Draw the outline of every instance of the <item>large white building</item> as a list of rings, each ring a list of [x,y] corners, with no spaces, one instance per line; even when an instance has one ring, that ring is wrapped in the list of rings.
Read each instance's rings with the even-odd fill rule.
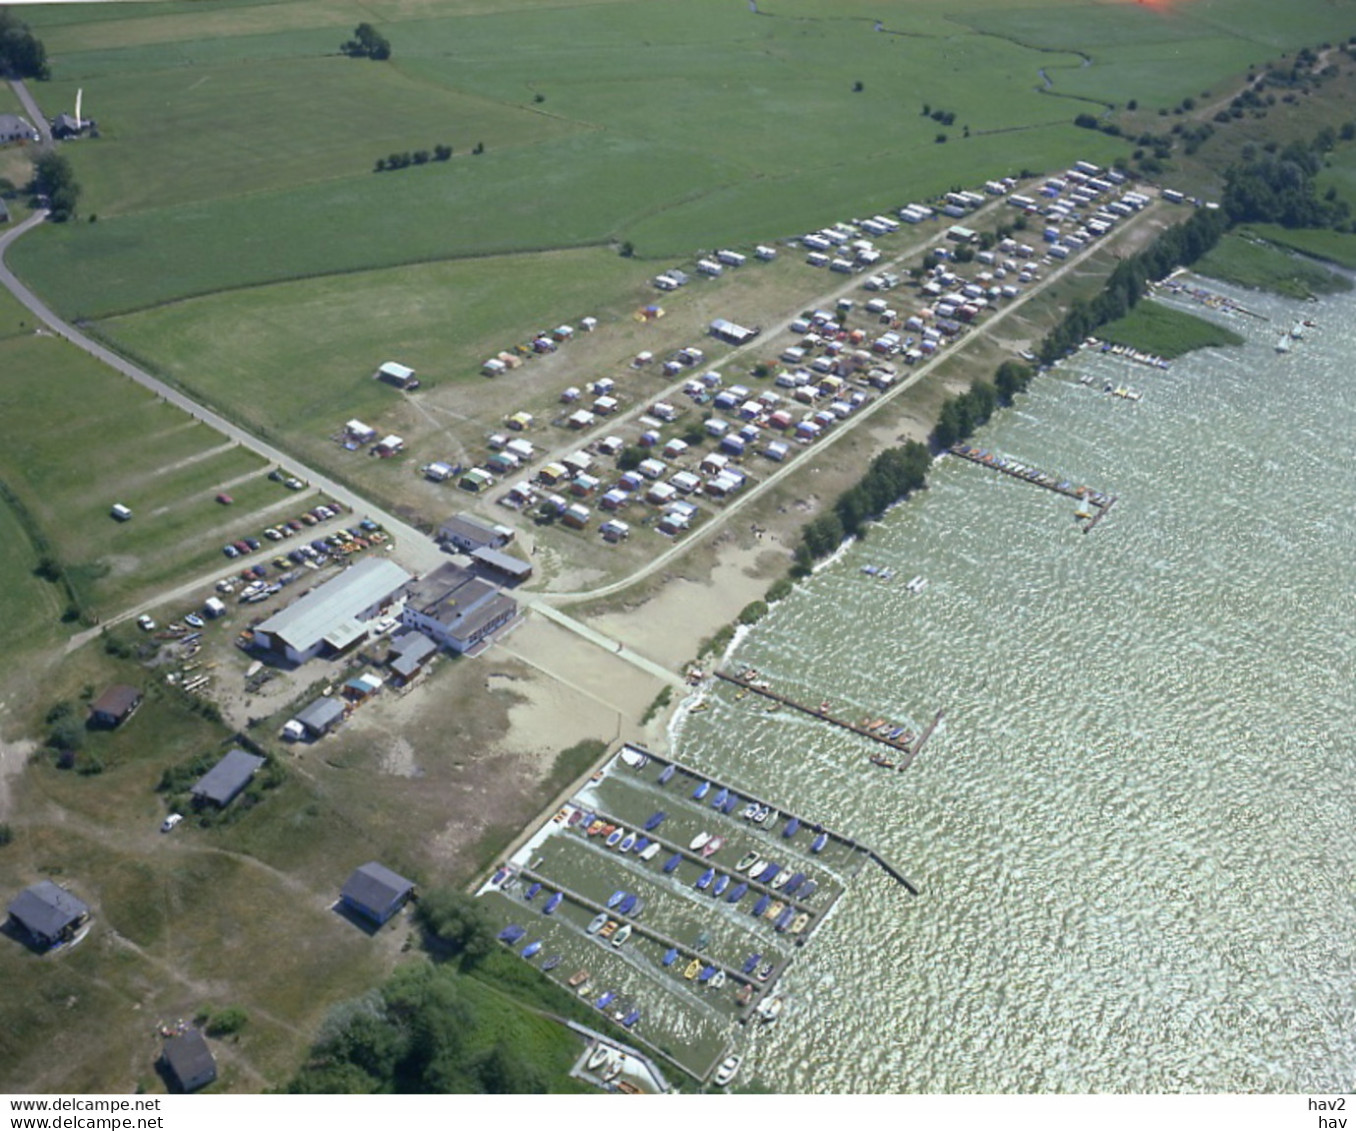
[[[255,629],[255,639],[259,645],[296,663],[303,663],[325,652],[339,654],[367,637],[369,623],[400,596],[412,580],[410,574],[390,560],[368,557],[266,620]]]
[[[475,650],[518,616],[517,602],[490,582],[448,563],[421,581],[407,599],[401,618],[404,625],[423,633],[457,654]]]

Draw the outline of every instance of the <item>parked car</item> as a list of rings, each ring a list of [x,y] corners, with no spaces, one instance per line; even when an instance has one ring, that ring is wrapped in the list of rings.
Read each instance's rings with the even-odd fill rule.
[[[275,468],[268,473],[268,478],[272,481],[279,482],[283,481],[285,477],[283,471],[279,468]]]
[[[270,527],[265,529],[264,534],[267,539],[274,541],[281,540],[283,536],[280,531],[275,528]]]
[[[289,565],[289,560],[281,555],[272,560],[272,565],[279,570],[286,570]]]
[[[251,548],[246,541],[241,540],[234,543],[234,547],[239,555],[244,555],[251,552]]]
[[[235,558],[239,556],[240,552],[234,544],[229,544],[223,547],[223,553],[229,558]]]
[[[262,578],[267,575],[267,567],[261,563],[254,566],[252,570],[253,577]]]
[[[299,565],[307,558],[302,549],[295,549],[287,555],[289,560],[294,563]]]
[[[230,505],[234,502],[233,497],[225,493],[218,493],[215,497],[216,502],[223,505]]]
[[[153,618],[146,614],[142,614],[137,619],[138,626],[144,631],[150,632],[156,628],[156,623]]]
[[[293,490],[301,490],[305,485],[301,480],[294,477],[292,477],[285,480],[285,486]]]
[[[171,831],[181,822],[183,818],[182,814],[176,813],[170,813],[161,824],[161,833],[167,833]]]
[[[315,516],[309,513],[303,513],[300,517],[300,521],[306,525],[311,526],[315,525],[318,521]]]
[[[261,547],[261,542],[257,539],[251,537],[244,540],[248,545],[251,551],[256,551]]]

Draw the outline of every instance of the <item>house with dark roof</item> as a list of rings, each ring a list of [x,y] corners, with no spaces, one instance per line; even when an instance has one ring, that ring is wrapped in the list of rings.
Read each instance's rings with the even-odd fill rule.
[[[393,638],[387,660],[388,665],[397,682],[402,685],[410,681],[439,652],[439,643],[423,633],[415,631],[406,631]]]
[[[39,132],[25,118],[20,115],[9,113],[0,114],[0,144],[7,144],[17,142],[36,142],[40,140]]]
[[[265,764],[265,758],[245,752],[237,747],[230,751],[191,788],[191,794],[197,803],[211,803],[223,809],[243,791],[259,768]]]
[[[217,1075],[214,1057],[203,1035],[199,1030],[190,1028],[181,1034],[167,1039],[162,1051],[162,1060],[175,1084],[185,1093],[192,1092],[214,1081]]]
[[[485,646],[497,631],[516,619],[518,612],[517,602],[488,580],[473,575],[449,563],[425,577],[407,599],[400,618],[405,626],[424,633],[444,647],[458,653],[476,651]]]
[[[381,925],[397,913],[414,891],[415,884],[377,862],[370,862],[355,869],[342,888],[340,900],[342,905]]]
[[[320,738],[332,731],[344,718],[344,705],[338,698],[323,696],[309,704],[295,716],[295,721],[299,723],[312,738]]]
[[[452,516],[441,524],[438,534],[438,541],[446,546],[451,546],[469,553],[482,547],[498,549],[512,541],[515,536],[512,529],[502,525],[489,523],[467,513],[462,512]]]
[[[126,685],[113,685],[108,688],[90,705],[90,720],[95,725],[109,728],[118,726],[132,715],[143,701],[143,694],[136,688]]]
[[[7,906],[10,919],[37,947],[45,949],[70,940],[89,919],[90,909],[83,901],[50,880],[44,880],[24,890]]]

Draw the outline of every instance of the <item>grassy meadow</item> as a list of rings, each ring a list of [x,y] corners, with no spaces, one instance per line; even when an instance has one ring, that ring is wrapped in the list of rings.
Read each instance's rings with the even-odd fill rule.
[[[1297,298],[1351,289],[1352,284],[1347,278],[1271,242],[1245,231],[1228,235],[1194,267],[1198,273],[1256,289],[1263,289]],[[1325,241],[1333,239],[1337,233],[1324,233]]]
[[[1356,269],[1356,234],[1310,229],[1288,229],[1275,225],[1252,225],[1248,230],[1257,237],[1283,248],[1287,248],[1349,270]]]
[[[281,0],[277,3],[129,6],[75,13],[40,9],[55,79],[38,90],[49,110],[70,109],[79,87],[104,136],[66,148],[86,189],[81,209],[100,221],[37,232],[11,253],[16,267],[66,313],[93,318],[223,289],[411,262],[631,241],[642,256],[682,255],[697,247],[781,237],[857,210],[875,210],[987,177],[1121,155],[1126,143],[1071,126],[1073,115],[1095,103],[1171,104],[1286,49],[1345,34],[1345,9],[1313,0],[1287,6],[1284,20],[1254,0],[1158,7],[1059,0],[1020,9],[996,1],[832,5],[804,0],[759,9],[721,0],[662,6],[627,0],[595,5],[402,2],[365,7]],[[358,18],[374,19],[394,44],[387,63],[343,58],[336,48]],[[380,174],[371,171],[377,157],[441,143],[454,146],[452,161]],[[923,115],[923,107],[954,115],[949,126]]]
[[[1214,322],[1151,300],[1144,300],[1137,304],[1128,315],[1104,326],[1098,332],[1098,336],[1106,341],[1127,346],[1166,358],[1173,358],[1199,348],[1241,345],[1244,339],[1233,331]]]

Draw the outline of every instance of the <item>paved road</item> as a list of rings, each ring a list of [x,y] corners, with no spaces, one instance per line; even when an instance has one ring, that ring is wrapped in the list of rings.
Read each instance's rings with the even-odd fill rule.
[[[52,146],[53,140],[48,121],[27,88],[23,80],[10,80],[10,86],[20,101],[31,123],[39,132],[41,136],[41,144],[46,147]]]

